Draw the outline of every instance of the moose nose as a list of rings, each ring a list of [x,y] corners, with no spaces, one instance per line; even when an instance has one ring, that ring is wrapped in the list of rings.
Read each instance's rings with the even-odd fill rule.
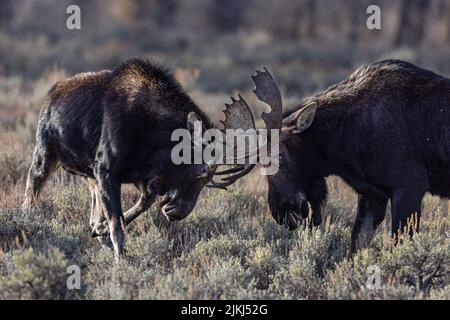
[[[169,221],[174,221],[181,220],[182,218],[181,210],[178,206],[169,204],[167,204],[163,206],[162,209],[163,214],[167,217]]]

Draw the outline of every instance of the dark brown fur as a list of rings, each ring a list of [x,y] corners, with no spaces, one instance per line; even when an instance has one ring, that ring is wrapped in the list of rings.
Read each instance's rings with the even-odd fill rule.
[[[124,232],[125,225],[150,206],[157,195],[163,196],[163,211],[170,220],[178,220],[187,216],[194,207],[198,195],[213,173],[207,165],[173,165],[170,156],[175,142],[171,142],[171,134],[177,128],[187,128],[188,114],[195,112],[208,129],[211,125],[206,116],[186,94],[178,83],[168,71],[149,61],[135,59],[124,63],[115,70],[80,74],[55,84],[49,92],[41,112],[36,137],[36,146],[29,174],[24,204],[24,208],[28,209],[37,197],[45,180],[59,164],[70,172],[87,178],[93,195],[92,224],[94,235],[106,234],[108,228],[117,257],[123,254]],[[142,193],[138,204],[122,215],[120,198],[120,187],[122,183],[134,183]],[[102,212],[93,212],[100,206]]]
[[[352,236],[352,247],[356,249],[358,236],[364,228],[371,232],[383,221],[388,199],[392,204],[392,233],[406,229],[408,220],[414,216],[420,217],[421,199],[427,191],[443,197],[450,197],[450,79],[401,61],[388,60],[360,68],[346,80],[306,100],[296,108],[285,114],[280,149],[281,158],[279,174],[269,177],[269,201],[272,213],[279,223],[289,223],[292,229],[296,227],[295,221],[288,221],[289,211],[305,217],[307,209],[304,202],[309,201],[314,212],[315,223],[320,223],[320,206],[326,196],[325,176],[337,175],[343,178],[359,195],[358,211]],[[287,129],[293,127],[301,109],[312,102],[317,103],[316,114],[310,127],[298,135]],[[417,218],[411,229],[418,229],[419,222]]]

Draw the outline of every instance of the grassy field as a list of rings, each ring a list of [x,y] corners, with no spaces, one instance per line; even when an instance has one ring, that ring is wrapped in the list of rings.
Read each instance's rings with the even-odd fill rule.
[[[330,179],[331,194],[325,210],[325,224],[312,230],[303,227],[292,233],[279,227],[271,217],[266,204],[263,181],[257,176],[252,176],[228,192],[205,190],[195,210],[185,221],[168,225],[155,208],[150,210],[129,227],[127,243],[127,259],[115,265],[111,250],[104,249],[89,236],[88,215],[90,201],[88,192],[77,180],[66,182],[60,177],[54,178],[47,188],[38,209],[30,216],[20,211],[21,186],[3,189],[0,213],[0,299],[246,299],[250,298],[287,299],[423,299],[450,299],[449,263],[450,259],[449,218],[442,210],[438,199],[430,197],[425,198],[422,232],[399,246],[393,246],[389,234],[389,219],[383,224],[371,245],[352,258],[347,258],[355,199],[353,193],[337,179]],[[82,286],[80,290],[67,290],[67,266],[74,264],[81,268]],[[366,286],[372,265],[381,270],[381,289],[371,289]],[[136,198],[136,194],[126,187],[124,197],[124,206],[129,207]],[[255,184],[259,190],[254,192]]]

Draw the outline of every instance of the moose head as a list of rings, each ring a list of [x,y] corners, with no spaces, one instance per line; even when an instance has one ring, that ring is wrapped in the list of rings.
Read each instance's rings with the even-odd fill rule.
[[[267,174],[268,188],[268,201],[273,218],[281,225],[285,225],[291,230],[297,228],[302,219],[309,219],[311,225],[318,225],[321,221],[320,208],[326,193],[325,179],[315,179],[315,174],[310,169],[315,157],[304,154],[309,148],[302,142],[302,134],[313,122],[317,106],[316,102],[311,102],[296,112],[287,122],[283,121],[281,93],[270,72],[264,67],[264,71],[257,71],[252,77],[256,87],[253,91],[259,100],[270,106],[271,112],[262,114],[262,118],[266,126],[268,151],[273,156],[275,145],[277,149],[278,157],[271,157],[271,161],[278,161],[279,170],[275,174]],[[239,95],[239,99],[233,99],[231,104],[226,105],[225,113],[226,117],[224,122],[225,128],[255,129],[255,123],[251,110],[243,98]],[[255,163],[236,165],[230,169],[222,171],[215,171],[209,186],[215,188],[226,188],[253,170]],[[257,151],[259,158],[262,154],[259,147]],[[221,181],[216,181],[213,177],[221,177]],[[306,148],[298,148],[303,144]],[[302,153],[297,152],[302,149]],[[251,154],[246,154],[247,158]]]

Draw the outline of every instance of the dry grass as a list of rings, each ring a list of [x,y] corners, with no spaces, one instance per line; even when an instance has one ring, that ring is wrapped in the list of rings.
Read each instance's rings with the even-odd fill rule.
[[[237,184],[228,192],[204,189],[193,213],[184,221],[168,225],[153,208],[135,221],[128,230],[127,259],[116,265],[109,250],[104,250],[89,235],[89,191],[78,179],[69,179],[62,171],[53,176],[44,190],[40,204],[32,215],[23,213],[20,209],[26,172],[31,159],[36,121],[41,101],[49,87],[57,80],[65,77],[67,72],[52,68],[35,79],[18,77],[0,77],[0,298],[41,299],[219,299],[231,298],[306,299],[450,299],[450,219],[437,198],[427,197],[424,201],[422,232],[411,240],[407,239],[400,245],[394,248],[388,234],[390,218],[381,226],[372,244],[352,258],[347,257],[355,205],[355,194],[338,178],[329,179],[330,196],[324,212],[325,218],[322,226],[314,229],[302,228],[294,232],[285,231],[274,222],[267,208],[265,180],[255,173]],[[301,94],[315,90],[346,76],[353,67],[343,55],[327,56],[324,49],[287,46],[282,50],[272,48],[223,52],[222,48],[236,44],[225,40],[223,47],[213,44],[204,52],[181,52],[177,57],[177,63],[189,67],[175,72],[189,92],[214,120],[220,119],[220,108],[234,89],[242,90],[252,105],[256,103],[251,99],[249,70],[264,63],[277,70],[276,75],[282,85],[288,106],[297,102]],[[82,289],[69,291],[66,286],[66,266],[77,264],[82,270]],[[368,267],[374,265],[381,270],[381,289],[367,289]],[[137,198],[132,187],[124,187],[124,207],[129,208]],[[92,53],[93,65],[101,58],[111,62],[115,57],[105,57]],[[346,67],[321,69],[314,66],[321,64]],[[258,116],[265,106],[257,105],[254,115]],[[37,46],[37,52],[52,52]],[[171,60],[169,54],[162,60]],[[214,56],[220,51],[222,58]]]
[[[309,299],[449,299],[450,240],[447,233],[450,225],[449,216],[442,211],[438,199],[427,196],[424,202],[424,215],[422,231],[411,240],[407,239],[400,246],[393,246],[388,231],[388,221],[381,226],[372,244],[352,258],[348,258],[353,203],[354,194],[339,180],[331,179],[330,184],[334,185],[325,212],[325,224],[312,230],[304,227],[291,233],[277,226],[268,212],[263,187],[256,193],[248,191],[258,177],[253,175],[228,192],[205,190],[192,214],[184,221],[172,224],[166,223],[155,209],[149,210],[128,229],[127,260],[114,265],[111,250],[102,249],[96,241],[90,238],[88,225],[89,193],[77,179],[64,184],[61,178],[54,178],[47,187],[39,206],[32,216],[22,213],[19,208],[22,189],[22,182],[1,197],[0,209],[0,298],[99,299],[222,299],[230,298]],[[65,269],[73,263],[82,268],[82,290],[68,290],[65,286],[67,276]],[[381,269],[381,288],[374,290],[367,288],[368,268],[374,265]],[[137,199],[131,188],[125,187],[125,207]]]

